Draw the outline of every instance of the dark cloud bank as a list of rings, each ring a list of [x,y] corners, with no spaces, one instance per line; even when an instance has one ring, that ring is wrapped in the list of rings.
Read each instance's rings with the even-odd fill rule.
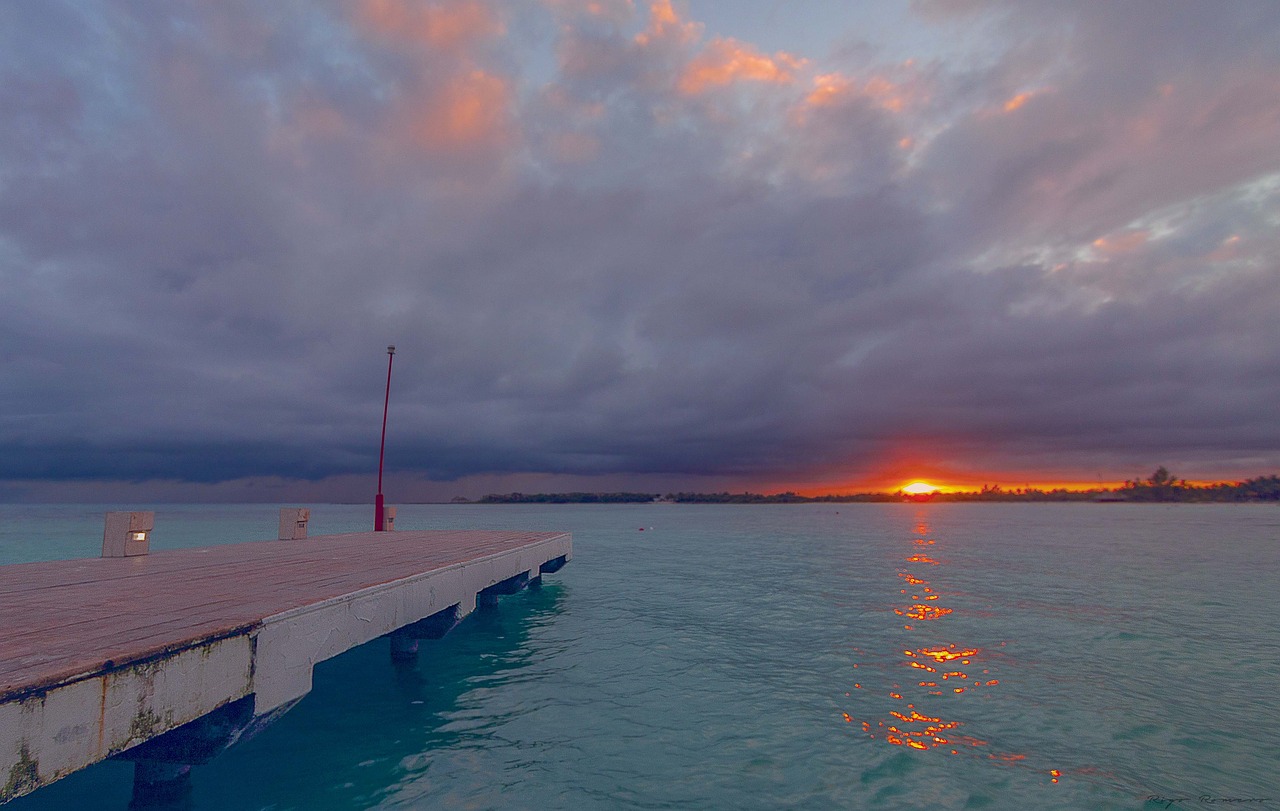
[[[1040,481],[1128,478],[1163,462],[1189,478],[1249,477],[1280,465],[1280,6],[1272,3],[918,3],[921,22],[980,39],[982,59],[886,65],[769,56],[661,14],[596,18],[566,2],[532,4],[30,3],[0,6],[0,477],[10,498],[110,492],[100,483],[168,481],[162,493],[249,497],[279,493],[361,494],[376,463],[386,343],[397,344],[388,463],[404,492],[429,497],[515,482],[840,487],[911,474]],[[732,48],[766,62],[729,61]]]

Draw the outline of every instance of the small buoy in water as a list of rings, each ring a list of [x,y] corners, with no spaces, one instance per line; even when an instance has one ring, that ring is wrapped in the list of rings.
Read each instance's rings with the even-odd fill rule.
[[[638,527],[638,531],[645,531],[645,529],[644,527],[640,527],[639,529]]]

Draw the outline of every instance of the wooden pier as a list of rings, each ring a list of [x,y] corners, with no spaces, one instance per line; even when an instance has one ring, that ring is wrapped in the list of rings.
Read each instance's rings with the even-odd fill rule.
[[[253,726],[287,709],[310,690],[313,664],[390,633],[392,656],[412,657],[418,638],[437,638],[478,605],[539,581],[542,573],[555,571],[573,555],[569,534],[489,531],[398,531],[358,533],[113,557],[0,566],[0,802],[19,796],[104,758],[121,755],[151,769],[157,782],[211,756]]]

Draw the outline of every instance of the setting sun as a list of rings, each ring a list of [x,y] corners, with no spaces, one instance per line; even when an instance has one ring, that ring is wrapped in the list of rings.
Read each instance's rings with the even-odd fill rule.
[[[939,491],[940,487],[921,481],[915,481],[902,488],[903,492],[914,495],[920,495]]]

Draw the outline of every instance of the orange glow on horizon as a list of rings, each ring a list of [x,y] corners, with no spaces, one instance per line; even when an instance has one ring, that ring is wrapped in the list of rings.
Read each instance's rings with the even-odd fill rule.
[[[943,489],[936,485],[921,481],[913,481],[913,482],[901,488],[903,492],[910,494],[922,495],[928,493],[939,492]]]
[[[997,487],[1009,492],[1031,489],[1048,492],[1056,490],[1079,491],[1115,490],[1127,484],[1125,479],[1103,480],[1076,479],[1047,476],[1027,475],[1021,478],[1006,474],[950,476],[945,474],[938,475],[920,483],[929,485],[930,489],[926,494],[935,490],[940,493],[978,492],[985,488]],[[905,488],[921,480],[904,476],[876,475],[864,478],[826,483],[803,483],[771,482],[754,486],[757,492],[770,493],[792,492],[805,497],[854,495],[872,493],[892,494],[901,491],[909,493]],[[1204,486],[1222,483],[1232,483],[1247,476],[1243,476],[1230,480],[1187,480],[1189,485]]]
[[[858,472],[842,475],[828,471],[817,472],[802,478],[757,480],[738,487],[765,494],[793,493],[805,497],[875,495],[893,495],[901,491],[905,496],[920,498],[929,495],[910,492],[906,488],[918,483],[934,489],[940,494],[975,493],[994,488],[1013,494],[1030,490],[1044,491],[1095,492],[1121,489],[1133,478],[1144,479],[1152,472],[1146,468],[1117,471],[1042,469],[1021,469],[979,468],[954,460],[943,462],[932,461],[924,450],[912,450],[883,459],[873,467],[858,466]],[[1234,476],[1209,478],[1182,476],[1189,486],[1206,487],[1235,484],[1257,474],[1257,471],[1242,471]]]
[[[978,492],[985,488],[998,487],[1006,492],[1031,489],[1048,492],[1055,490],[1080,491],[1114,490],[1124,486],[1129,479],[1146,477],[1151,470],[1139,469],[1117,471],[982,467],[956,459],[936,462],[926,448],[899,452],[870,464],[853,461],[847,474],[828,470],[798,477],[754,480],[743,485],[753,491],[767,494],[791,492],[808,497],[829,495],[894,494],[917,482],[929,485],[940,493]],[[1204,480],[1185,477],[1188,483],[1199,486],[1239,481],[1253,474],[1243,473],[1234,479]]]

